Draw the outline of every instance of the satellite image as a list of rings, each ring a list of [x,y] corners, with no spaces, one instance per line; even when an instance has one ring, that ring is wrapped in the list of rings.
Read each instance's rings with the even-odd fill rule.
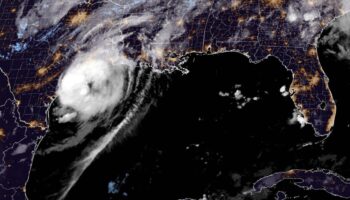
[[[334,200],[350,199],[350,106],[350,12],[350,0],[0,0],[0,200],[138,200],[142,199],[163,200]]]

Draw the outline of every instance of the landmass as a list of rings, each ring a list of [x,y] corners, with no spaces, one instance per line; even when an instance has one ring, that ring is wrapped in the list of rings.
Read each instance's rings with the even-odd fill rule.
[[[70,60],[93,45],[112,43],[118,46],[121,55],[136,62],[148,64],[158,70],[174,69],[186,59],[186,55],[193,52],[211,54],[235,51],[248,56],[252,62],[257,63],[269,56],[277,57],[285,67],[293,72],[293,81],[290,87],[291,97],[304,118],[312,125],[317,136],[327,136],[331,133],[336,114],[336,106],[328,85],[328,80],[318,60],[315,42],[324,27],[335,18],[342,15],[350,8],[346,2],[334,0],[328,1],[241,0],[211,1],[191,0],[178,2],[152,1],[68,1],[63,4],[44,0],[39,2],[13,0],[15,1],[2,1],[0,5],[0,38],[1,116],[0,134],[2,158],[0,163],[1,187],[11,195],[23,195],[25,182],[29,171],[35,145],[45,134],[47,128],[46,119],[47,109],[54,98],[59,77],[70,65]],[[111,30],[112,40],[101,30]],[[114,35],[123,36],[118,40],[113,40]],[[102,34],[103,42],[96,39]]]

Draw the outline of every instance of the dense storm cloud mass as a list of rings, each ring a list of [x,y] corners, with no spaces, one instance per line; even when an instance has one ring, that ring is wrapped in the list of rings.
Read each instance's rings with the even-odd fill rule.
[[[132,70],[136,64],[122,56],[118,56],[118,53],[110,49],[98,49],[93,52],[81,55],[72,63],[72,67],[70,67],[62,78],[58,87],[57,93],[60,101],[63,105],[70,107],[78,111],[82,119],[87,119],[90,117],[103,112],[107,109],[115,106],[119,102],[123,95],[124,79],[124,74],[128,70]],[[109,57],[109,59],[101,59],[105,56]]]
[[[18,30],[17,37],[24,40],[35,37],[40,32],[46,37],[65,26],[64,30],[59,33],[50,48],[54,52],[65,46],[64,57],[70,58],[58,82],[55,101],[50,109],[49,132],[39,145],[34,166],[32,182],[37,177],[49,177],[44,183],[63,177],[62,181],[45,192],[44,197],[49,196],[59,200],[64,199],[80,178],[84,172],[99,156],[116,142],[116,138],[128,134],[128,126],[136,126],[158,96],[151,94],[157,78],[173,70],[185,72],[178,64],[187,52],[209,51],[212,44],[207,44],[205,34],[210,34],[208,22],[196,18],[204,13],[213,18],[212,13],[218,14],[229,9],[235,13],[236,4],[242,1],[172,0],[108,0],[95,2],[79,0],[66,0],[58,1],[42,0],[36,2],[33,7],[27,8],[25,2],[17,14],[16,25]],[[322,27],[320,20],[331,12],[334,1],[289,1],[286,6],[285,21],[282,37],[292,29],[298,36],[289,40],[299,42],[295,44],[299,49],[301,43],[306,46],[311,44]],[[237,33],[231,33],[230,37],[222,38],[222,43],[233,44],[253,38],[251,27],[257,28],[257,16],[249,16],[249,19],[237,19]],[[51,163],[56,173],[52,177],[45,173],[51,173],[50,169],[43,169],[47,166],[35,165],[36,161],[57,156],[68,157],[63,163]],[[273,39],[278,36],[265,21],[276,21],[269,13],[258,27]],[[348,46],[338,44],[339,52],[329,51],[330,54],[337,54],[340,59],[349,59]],[[196,42],[196,50],[191,42],[195,35],[196,23],[204,25],[203,33]],[[349,34],[350,30],[341,30],[348,25],[340,25],[332,30],[331,37],[341,37],[341,34]],[[348,1],[336,1],[336,6],[346,10],[350,9]],[[307,120],[296,114],[290,124],[299,122],[304,126]],[[62,130],[56,127],[70,127]],[[275,7],[272,3],[266,7]],[[85,10],[78,7],[90,7]],[[348,24],[348,19],[341,24]],[[318,11],[324,7],[323,13]],[[194,20],[199,20],[192,26]],[[190,26],[194,31],[189,31]]]
[[[324,53],[324,54],[328,54],[329,56],[333,56],[340,60],[350,60],[350,25],[349,27],[350,21],[350,14],[345,14],[345,15],[339,18],[335,19],[331,26],[327,27],[325,36],[321,39],[319,43],[323,46],[327,46],[328,48]]]

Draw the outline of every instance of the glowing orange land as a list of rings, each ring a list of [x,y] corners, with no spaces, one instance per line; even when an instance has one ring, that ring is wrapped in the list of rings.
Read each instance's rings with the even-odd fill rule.
[[[61,60],[63,56],[61,52],[60,51],[56,51],[58,52],[55,52],[52,58],[52,62],[48,65],[43,67],[40,67],[37,71],[36,75],[40,77],[44,76],[48,73],[51,68]]]
[[[274,8],[280,8],[283,4],[283,0],[263,0],[263,3],[268,6]]]
[[[44,123],[34,120],[32,122],[31,120],[28,124],[28,127],[31,128],[40,128],[43,132],[46,128],[46,125],[45,127]]]
[[[1,140],[6,136],[5,131],[3,128],[0,128],[0,140]]]
[[[61,73],[60,71],[58,72],[57,72],[43,80],[39,82],[34,83],[30,83],[22,84],[16,87],[15,92],[17,94],[34,90],[36,90],[40,89],[49,83],[57,78]]]
[[[78,12],[74,15],[69,18],[68,23],[69,26],[76,26],[82,23],[87,19],[88,15],[89,14],[85,11],[80,11]]]

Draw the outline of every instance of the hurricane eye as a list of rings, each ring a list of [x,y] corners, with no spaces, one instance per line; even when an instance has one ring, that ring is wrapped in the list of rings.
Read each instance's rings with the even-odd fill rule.
[[[79,119],[85,121],[90,119],[95,116],[113,109],[116,106],[124,99],[125,87],[128,83],[126,78],[135,67],[134,62],[130,61],[123,57],[117,54],[117,51],[107,51],[101,48],[100,48],[77,56],[60,80],[57,92],[58,99],[63,107],[72,107],[79,115]]]

